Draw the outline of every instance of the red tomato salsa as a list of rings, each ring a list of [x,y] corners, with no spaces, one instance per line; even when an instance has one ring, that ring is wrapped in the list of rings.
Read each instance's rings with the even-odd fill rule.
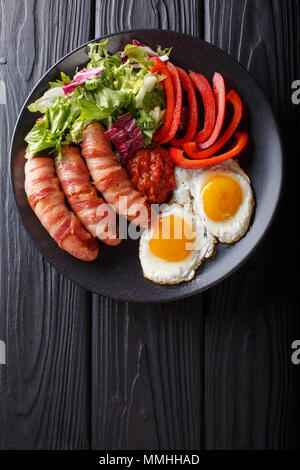
[[[158,145],[156,145],[149,149],[143,149],[139,150],[135,153],[134,157],[129,160],[127,164],[127,168],[132,182],[136,188],[146,196],[148,201],[153,204],[160,204],[165,202],[170,193],[175,188],[174,165],[169,156],[168,150]]]

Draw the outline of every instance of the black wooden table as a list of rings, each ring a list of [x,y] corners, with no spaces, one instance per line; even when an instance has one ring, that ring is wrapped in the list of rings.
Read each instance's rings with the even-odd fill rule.
[[[291,104],[292,82],[300,78],[300,5],[298,0],[0,0],[0,99],[1,281],[0,338],[2,363],[6,344],[6,365],[0,365],[0,449],[263,449],[300,448],[300,367],[291,363],[291,343],[300,337],[299,287],[293,268],[299,269],[297,224],[298,176],[295,169],[300,121],[300,106]],[[13,200],[9,171],[9,149],[12,132],[19,110],[27,95],[44,72],[57,60],[69,51],[90,39],[109,33],[138,28],[155,28],[175,30],[201,37],[227,51],[249,70],[270,100],[279,120],[286,145],[286,174],[285,191],[280,212],[270,234],[256,253],[237,273],[208,292],[185,300],[159,305],[137,305],[121,303],[93,295],[68,281],[44,260],[25,232]]]

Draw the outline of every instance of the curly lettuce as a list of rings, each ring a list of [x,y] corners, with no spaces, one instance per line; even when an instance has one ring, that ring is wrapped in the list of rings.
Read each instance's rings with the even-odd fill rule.
[[[61,158],[61,146],[67,143],[80,143],[83,129],[93,121],[101,122],[107,130],[117,121],[120,116],[130,113],[141,130],[146,146],[151,144],[154,132],[161,124],[165,107],[165,97],[163,88],[160,83],[163,77],[150,71],[152,62],[146,48],[131,44],[127,45],[122,52],[110,55],[106,48],[108,40],[101,43],[93,43],[89,45],[89,62],[83,70],[76,72],[73,79],[62,72],[60,78],[55,82],[50,82],[50,88],[37,100],[27,107],[32,112],[38,112],[43,115],[35,124],[25,139],[28,144],[26,158],[30,157],[39,152],[46,150],[57,153],[57,158]],[[159,55],[167,52],[159,50]]]

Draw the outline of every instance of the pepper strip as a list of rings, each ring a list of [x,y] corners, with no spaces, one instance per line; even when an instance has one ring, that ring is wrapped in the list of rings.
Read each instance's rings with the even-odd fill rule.
[[[187,93],[187,97],[189,105],[189,118],[187,131],[185,136],[180,139],[173,138],[169,143],[176,147],[181,147],[185,143],[189,142],[193,139],[195,135],[197,130],[198,120],[198,108],[196,96],[195,88],[191,79],[187,73],[182,69],[180,67],[176,67],[183,87]]]
[[[200,74],[190,71],[190,77],[195,86],[200,93],[202,98],[204,110],[204,126],[202,130],[195,136],[195,141],[197,138],[197,142],[201,142],[206,141],[214,130],[216,115],[216,107],[215,100],[212,89],[208,81],[204,75]]]
[[[243,113],[243,105],[242,101],[240,97],[236,91],[232,89],[226,96],[226,100],[232,104],[233,108],[233,116],[231,121],[227,128],[220,138],[209,148],[205,150],[199,151],[196,142],[192,142],[183,144],[183,148],[185,152],[190,158],[198,160],[210,157],[218,152],[226,143],[232,136],[235,132],[241,120]]]
[[[198,140],[196,135],[195,141],[199,143],[199,149],[205,149],[213,145],[219,136],[224,122],[225,117],[226,97],[226,92],[225,83],[222,75],[216,72],[213,78],[213,90],[216,106],[217,112],[217,116],[214,129],[210,137],[206,141]]]
[[[159,142],[166,137],[170,129],[172,124],[175,105],[174,90],[171,74],[169,70],[165,64],[157,57],[151,57],[151,61],[155,62],[154,66],[150,66],[150,71],[153,73],[158,73],[166,76],[162,82],[166,96],[166,109],[164,122],[160,129],[154,134],[153,141]]]
[[[170,140],[174,138],[178,129],[180,121],[182,105],[182,89],[180,77],[177,68],[170,62],[168,62],[167,66],[170,71],[172,79],[175,95],[175,104],[173,118],[171,126],[166,136],[160,142],[161,144],[169,142]]]
[[[232,148],[228,151],[223,154],[213,157],[200,160],[191,160],[183,156],[183,149],[172,147],[170,147],[169,152],[170,157],[175,164],[181,167],[194,169],[197,168],[209,167],[220,163],[230,159],[236,156],[243,150],[246,145],[248,141],[248,132],[238,132],[235,134],[236,142]]]

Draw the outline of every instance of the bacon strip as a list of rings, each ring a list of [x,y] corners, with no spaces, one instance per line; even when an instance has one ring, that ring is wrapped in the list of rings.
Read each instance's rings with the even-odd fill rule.
[[[101,192],[106,201],[114,207],[117,212],[136,224],[144,227],[148,226],[150,215],[150,207],[146,202],[146,198],[138,191],[136,191],[128,176],[127,172],[120,164],[116,156],[111,147],[111,145],[105,135],[105,131],[102,125],[98,123],[91,123],[83,132],[81,147],[83,156],[86,160],[87,166],[98,191]]]
[[[97,237],[106,244],[113,246],[117,245],[122,241],[117,236],[116,214],[104,200],[98,196],[97,192],[90,182],[90,175],[85,163],[80,154],[80,150],[75,147],[65,146],[62,149],[62,158],[59,164],[55,163],[56,172],[63,191],[72,209],[86,229],[90,232],[92,236]]]
[[[55,172],[54,159],[47,157],[39,157],[27,160],[25,167],[25,191],[30,205],[44,227],[61,248],[77,258],[86,261],[92,261],[96,259],[98,255],[99,246],[97,241],[82,227],[79,221],[73,213],[69,211],[65,204],[64,195],[60,188]]]

